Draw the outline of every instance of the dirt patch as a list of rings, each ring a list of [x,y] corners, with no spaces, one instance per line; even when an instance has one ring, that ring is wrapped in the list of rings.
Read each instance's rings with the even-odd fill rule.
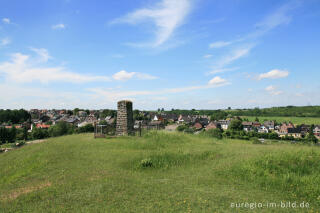
[[[50,182],[46,182],[41,184],[40,184],[36,186],[27,187],[18,189],[0,198],[3,200],[13,200],[17,198],[21,195],[30,193],[35,191],[40,190],[44,188],[52,186]]]

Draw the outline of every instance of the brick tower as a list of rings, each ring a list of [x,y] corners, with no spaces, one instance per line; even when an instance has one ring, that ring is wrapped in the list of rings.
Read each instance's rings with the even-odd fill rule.
[[[119,101],[117,105],[117,116],[116,131],[116,135],[131,135],[133,132],[133,117],[132,102],[127,100],[121,100],[123,101]]]

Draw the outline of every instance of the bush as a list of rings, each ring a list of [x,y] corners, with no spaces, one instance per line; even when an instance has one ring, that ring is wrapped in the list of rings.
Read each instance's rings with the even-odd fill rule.
[[[145,168],[148,167],[153,167],[153,164],[151,159],[149,158],[145,159],[143,159],[140,163],[141,167]]]
[[[94,132],[94,128],[92,124],[87,124],[84,126],[80,127],[77,129],[77,133],[83,133],[90,132]]]
[[[48,131],[49,131],[49,135],[52,137],[55,137],[73,133],[73,129],[68,123],[64,121],[61,121],[59,122],[55,125],[50,127]]]
[[[179,125],[176,129],[177,131],[182,132],[186,129],[189,128],[185,125]]]
[[[184,132],[189,134],[193,134],[195,130],[192,128],[186,128],[184,131]]]
[[[32,138],[35,139],[43,139],[49,137],[49,135],[48,130],[34,127],[31,133]]]
[[[262,141],[257,138],[253,138],[252,144],[263,144]]]
[[[217,128],[215,129],[210,129],[205,132],[205,134],[211,137],[218,138],[218,139],[222,139],[222,133],[221,129]]]

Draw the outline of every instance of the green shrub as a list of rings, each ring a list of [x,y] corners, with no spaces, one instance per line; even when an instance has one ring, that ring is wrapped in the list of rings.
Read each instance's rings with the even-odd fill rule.
[[[252,138],[252,144],[263,144],[262,141],[257,138]]]
[[[184,131],[184,132],[190,134],[192,134],[196,131],[192,128],[186,128]]]
[[[52,137],[55,137],[65,135],[69,133],[70,134],[71,134],[73,129],[71,125],[70,126],[67,122],[63,121],[61,121],[56,124],[50,127],[48,131],[49,131],[49,135]]]
[[[149,158],[145,159],[143,159],[140,163],[141,167],[145,168],[148,167],[153,167],[153,164],[151,159]]]
[[[212,137],[220,139],[222,139],[222,135],[223,137],[221,129],[217,128],[215,129],[211,129],[207,130],[204,134],[209,136]]]
[[[188,126],[184,125],[180,125],[175,129],[180,132],[186,131],[184,130],[188,128]]]

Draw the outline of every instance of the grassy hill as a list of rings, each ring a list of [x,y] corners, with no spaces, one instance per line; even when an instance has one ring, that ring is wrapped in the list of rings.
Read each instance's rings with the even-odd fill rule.
[[[248,208],[235,209],[230,207],[232,203],[250,202],[265,203],[274,202],[278,204],[282,201],[310,202],[310,209],[274,208],[257,209],[262,212],[302,212],[320,209],[320,153],[319,148],[315,146],[283,144],[252,144],[246,141],[232,140],[217,140],[201,136],[174,133],[152,132],[141,138],[137,137],[126,137],[107,139],[93,139],[92,134],[73,135],[48,139],[46,142],[30,145],[0,155],[0,212],[184,212],[247,212]]]

